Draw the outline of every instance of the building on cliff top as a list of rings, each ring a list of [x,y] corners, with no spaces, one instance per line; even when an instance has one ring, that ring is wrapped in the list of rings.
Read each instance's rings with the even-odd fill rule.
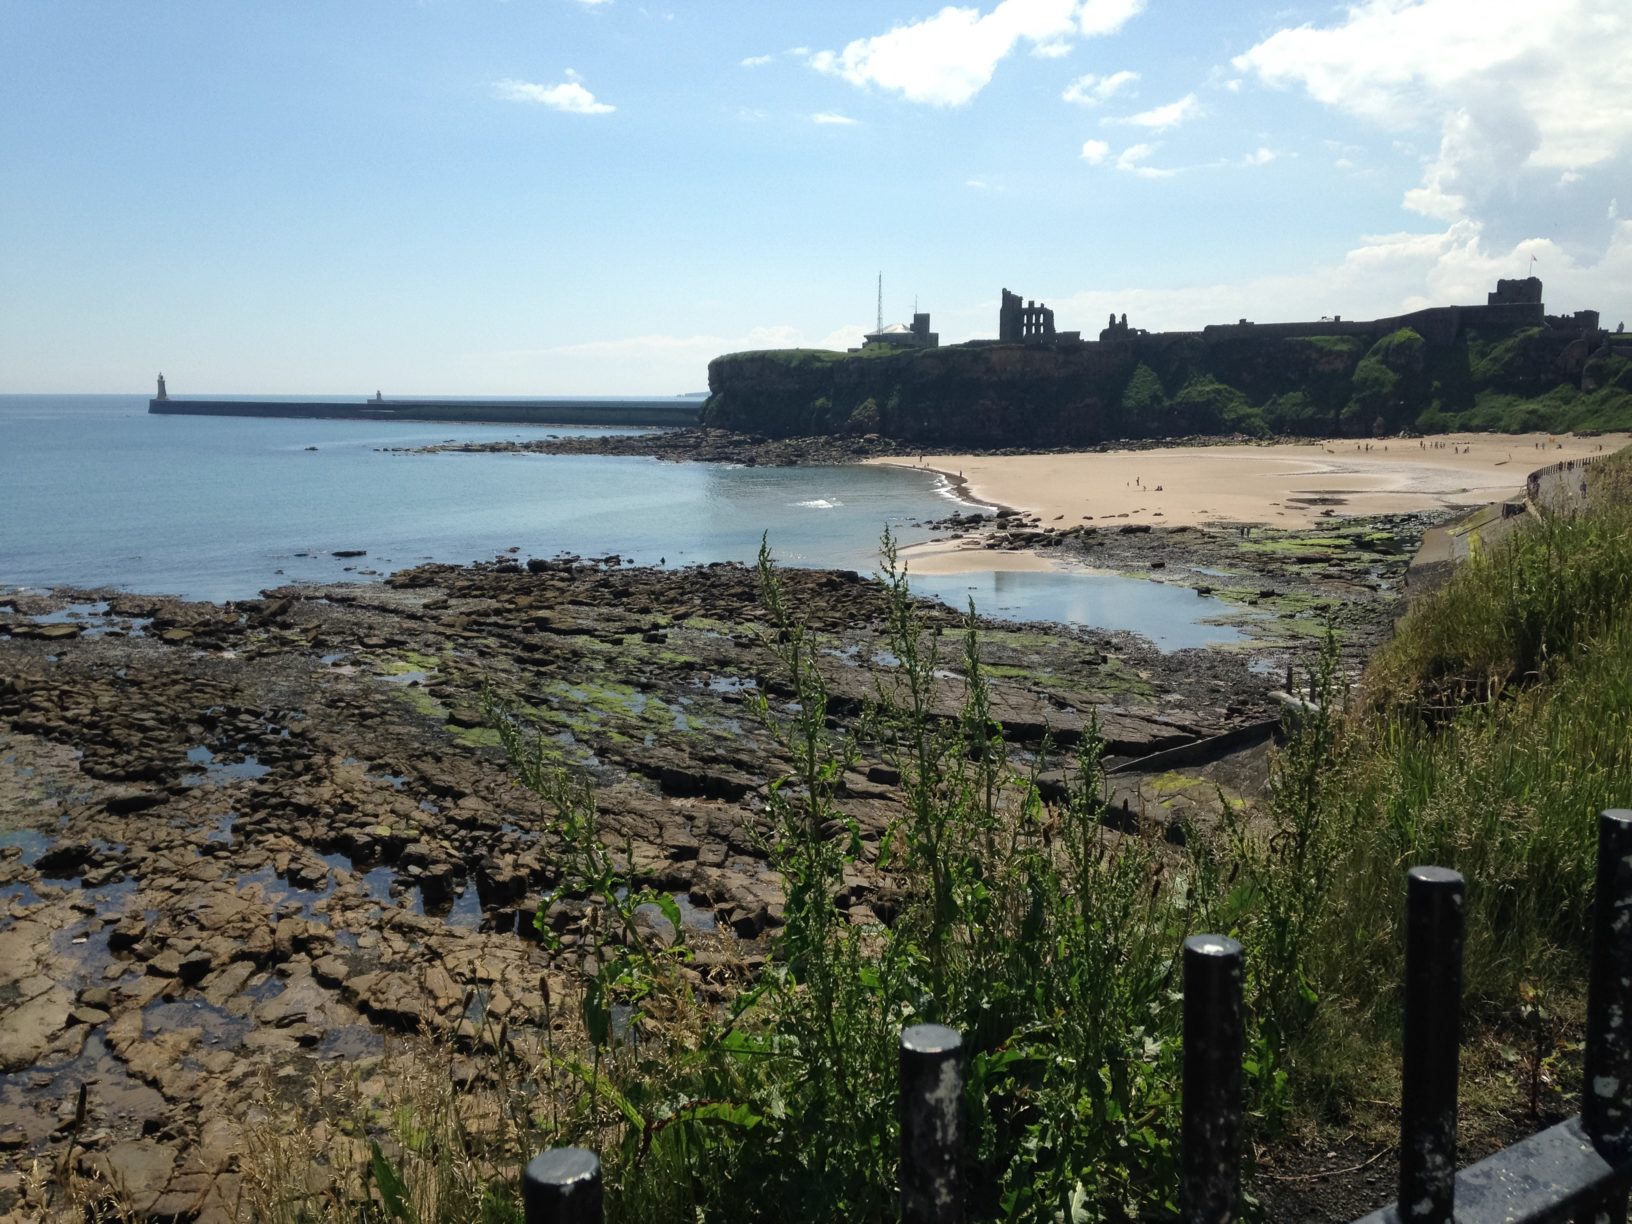
[[[1487,329],[1500,332],[1539,326],[1580,341],[1579,351],[1571,357],[1579,365],[1593,346],[1610,342],[1596,310],[1583,310],[1559,316],[1545,314],[1542,280],[1535,277],[1499,280],[1484,304],[1432,307],[1397,316],[1371,320],[1346,320],[1336,315],[1313,321],[1259,324],[1244,318],[1235,323],[1206,325],[1200,332],[1155,333],[1129,326],[1127,315],[1110,315],[1107,326],[1098,333],[1099,344],[1163,344],[1191,337],[1209,345],[1241,339],[1346,336],[1377,338],[1402,328],[1414,328],[1430,345],[1447,346],[1469,329]],[[997,344],[1016,344],[1036,348],[1076,348],[1085,344],[1079,331],[1057,331],[1054,311],[1045,304],[1026,300],[1005,288],[1001,292],[998,338],[966,341],[954,347],[982,347]],[[893,324],[866,334],[862,348],[938,349],[939,335],[930,331],[930,315],[916,312],[911,325]]]
[[[911,327],[898,323],[885,326],[864,336],[863,348],[883,346],[926,349],[939,347],[939,334],[930,331],[930,315],[926,312],[914,313]]]

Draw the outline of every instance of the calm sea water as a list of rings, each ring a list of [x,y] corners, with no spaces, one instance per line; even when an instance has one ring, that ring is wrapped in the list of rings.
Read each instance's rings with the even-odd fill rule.
[[[784,563],[873,571],[881,529],[889,526],[905,544],[928,537],[915,523],[946,515],[953,507],[942,481],[930,474],[883,467],[753,468],[618,457],[481,454],[402,455],[382,450],[454,440],[493,440],[591,432],[567,428],[150,416],[142,396],[0,396],[0,586],[103,585],[207,599],[241,598],[286,581],[336,581],[433,560],[468,562],[517,548],[520,556],[620,554],[639,563],[677,565],[754,558],[763,532]],[[1143,632],[1168,649],[1235,639],[1236,631],[1195,622],[1224,610],[1187,592],[1141,581],[1066,574],[985,574],[923,580],[914,584],[959,606],[971,592],[982,610],[1019,619],[1066,620]],[[335,559],[334,551],[366,549],[365,558]]]

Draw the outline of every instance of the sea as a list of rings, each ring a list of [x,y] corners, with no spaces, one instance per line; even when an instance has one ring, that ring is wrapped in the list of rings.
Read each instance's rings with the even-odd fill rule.
[[[217,601],[244,598],[288,582],[372,581],[425,560],[460,563],[503,557],[618,556],[636,564],[676,567],[723,561],[752,563],[764,537],[780,564],[877,571],[879,537],[887,527],[903,545],[930,539],[929,521],[975,508],[934,472],[866,465],[772,468],[610,456],[401,452],[437,443],[559,437],[598,432],[566,427],[149,415],[145,395],[0,395],[0,588],[107,587]],[[1206,622],[1233,609],[1180,587],[1082,570],[1033,573],[982,572],[912,579],[914,589],[962,608],[971,597],[981,613],[1016,620],[1058,621],[1141,633],[1166,650],[1240,641],[1238,628]]]

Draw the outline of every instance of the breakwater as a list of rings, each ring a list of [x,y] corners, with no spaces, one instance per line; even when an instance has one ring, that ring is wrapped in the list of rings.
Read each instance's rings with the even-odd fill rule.
[[[150,398],[148,412],[153,414],[322,419],[352,419],[587,426],[672,427],[697,424],[702,400],[682,397],[640,398],[562,398],[529,400],[381,399],[318,402],[312,401],[236,400]]]

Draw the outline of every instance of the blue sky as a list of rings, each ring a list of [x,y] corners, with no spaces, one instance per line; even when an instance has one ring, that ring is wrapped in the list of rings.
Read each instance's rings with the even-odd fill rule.
[[[1537,269],[1554,311],[1592,306],[1632,322],[1632,5],[1549,0],[1370,0],[1350,5],[1201,0],[976,0],[949,8],[910,0],[696,0],[666,4],[618,0],[172,0],[0,0],[0,391],[144,391],[162,368],[174,393],[678,393],[704,389],[708,358],[737,348],[853,344],[874,322],[876,276],[883,272],[886,322],[928,309],[944,342],[993,335],[1001,287],[1055,306],[1059,326],[1095,333],[1111,310],[1152,329],[1336,314],[1363,318],[1431,303],[1481,300],[1495,278]]]

